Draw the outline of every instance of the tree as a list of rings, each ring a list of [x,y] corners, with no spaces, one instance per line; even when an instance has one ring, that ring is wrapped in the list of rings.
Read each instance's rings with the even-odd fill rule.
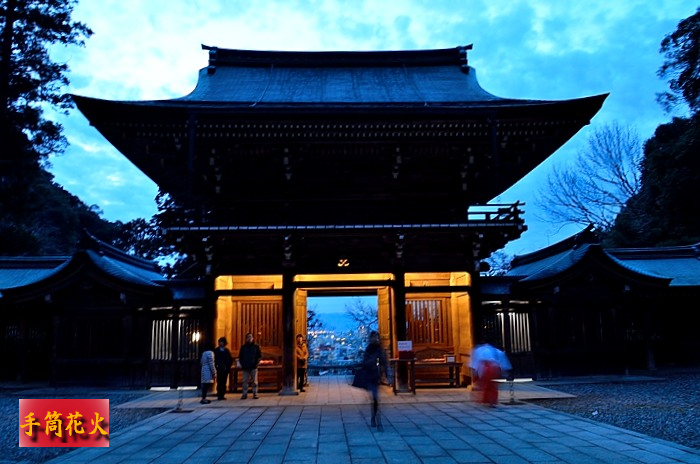
[[[640,190],[640,164],[642,157],[642,148],[639,136],[630,127],[612,123],[596,130],[588,139],[585,148],[580,151],[573,165],[554,169],[536,198],[535,202],[541,210],[545,212],[546,219],[554,223],[572,223],[584,226],[591,224],[604,233],[613,227],[616,216],[625,205],[628,199]]]
[[[67,77],[68,64],[51,61],[48,47],[56,45],[84,45],[86,39],[92,35],[92,31],[82,23],[73,21],[71,17],[76,0],[52,0],[48,1],[26,0],[1,0],[0,5],[2,30],[0,48],[0,100],[2,104],[2,117],[3,135],[24,138],[31,144],[33,154],[41,161],[45,161],[48,155],[63,152],[66,144],[61,125],[44,117],[43,107],[47,104],[64,113],[74,106],[70,97],[61,91],[70,83]]]
[[[688,105],[692,113],[697,113],[700,108],[700,7],[695,14],[679,22],[676,30],[672,33],[665,36],[661,43],[660,52],[664,54],[665,61],[656,74],[661,78],[667,78],[670,90],[657,95],[657,99],[668,112],[682,102]]]
[[[103,220],[98,208],[85,205],[81,200],[53,182],[51,174],[40,169],[29,181],[25,189],[4,189],[4,200],[0,206],[0,255],[70,255],[76,250],[82,229],[86,229],[92,234],[109,243],[116,239],[119,229],[119,224]]]
[[[700,113],[691,118],[675,118],[672,122],[659,126],[650,140],[646,142],[644,150],[645,156],[642,166],[642,186],[639,193],[631,198],[619,215],[614,228],[609,235],[612,244],[617,246],[636,247],[683,245],[697,243],[700,239],[700,204],[697,200],[698,185],[700,185],[700,159],[697,155],[700,151]]]
[[[48,48],[57,45],[81,45],[93,33],[86,26],[71,19],[74,0],[0,0],[0,139],[2,143],[0,154],[0,220],[3,239],[0,254],[64,254],[74,251],[81,228],[110,229],[110,223],[101,221],[98,214],[54,183],[50,174],[43,170],[49,154],[62,152],[67,145],[60,124],[44,118],[44,109],[49,106],[65,113],[72,105],[70,97],[62,92],[67,83],[67,64],[52,62]]]
[[[377,308],[363,302],[360,298],[356,298],[349,304],[345,304],[345,309],[346,315],[352,319],[356,324],[358,331],[363,337],[372,330],[377,330],[378,326],[378,315]]]
[[[658,71],[660,77],[669,79],[669,91],[659,95],[658,100],[668,111],[683,101],[689,108],[692,114],[687,118],[675,118],[669,123],[661,125],[657,128],[653,137],[645,143],[640,191],[630,199],[617,218],[615,226],[607,238],[614,246],[662,246],[694,244],[700,241],[700,205],[696,200],[698,186],[700,182],[700,160],[697,155],[700,151],[700,69],[700,7],[695,14],[679,22],[677,29],[662,40],[660,50],[665,55],[665,61]]]

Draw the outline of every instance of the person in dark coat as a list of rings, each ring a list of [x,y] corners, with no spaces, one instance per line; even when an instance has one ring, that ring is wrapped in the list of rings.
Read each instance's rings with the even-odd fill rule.
[[[364,353],[362,364],[362,368],[365,372],[365,377],[367,385],[367,389],[370,393],[372,398],[371,427],[377,427],[380,422],[378,411],[379,404],[378,393],[379,384],[382,373],[385,373],[387,369],[387,360],[385,352],[380,343],[379,333],[373,330],[370,334],[369,341]]]
[[[217,400],[225,400],[225,394],[229,375],[233,362],[233,358],[227,346],[227,339],[224,337],[220,337],[218,341],[218,347],[214,350],[217,385]]]
[[[258,366],[262,357],[261,349],[254,341],[254,337],[252,333],[246,334],[246,340],[239,350],[239,357],[238,362],[240,363],[242,372],[242,394],[241,399],[247,399],[247,395],[250,383],[252,383],[253,398],[258,400]]]

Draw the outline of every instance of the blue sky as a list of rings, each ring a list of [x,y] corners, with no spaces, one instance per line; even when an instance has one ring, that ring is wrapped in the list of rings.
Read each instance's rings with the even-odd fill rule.
[[[192,0],[79,0],[73,19],[84,22],[96,32],[83,48],[56,49],[54,58],[66,61],[71,68],[69,93],[114,100],[170,99],[188,94],[195,86],[198,70],[206,66],[208,57],[201,44],[230,48],[265,50],[391,50],[448,48],[473,43],[468,62],[475,68],[481,86],[490,93],[509,98],[557,100],[611,93],[599,114],[563,148],[495,201],[501,202],[525,201],[526,234],[506,247],[507,254],[523,254],[557,242],[581,228],[540,221],[533,199],[535,193],[553,166],[573,158],[594,128],[614,121],[634,127],[645,141],[659,124],[670,120],[654,99],[667,85],[655,75],[664,58],[657,52],[663,36],[673,31],[680,20],[693,14],[697,6],[686,0],[552,1],[484,0],[272,1]],[[68,116],[52,115],[63,124],[70,146],[66,153],[51,160],[56,181],[89,205],[98,205],[106,219],[126,221],[155,214],[156,186],[100,136],[76,109]]]

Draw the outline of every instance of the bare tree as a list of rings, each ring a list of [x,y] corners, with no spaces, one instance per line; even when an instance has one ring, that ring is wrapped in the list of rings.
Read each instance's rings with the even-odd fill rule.
[[[544,220],[554,223],[573,223],[587,226],[592,223],[602,232],[610,230],[618,213],[625,205],[628,199],[639,192],[641,175],[640,168],[643,157],[642,144],[636,130],[613,122],[598,129],[588,138],[586,147],[579,152],[576,160],[571,166],[555,167],[538,193],[534,203],[545,213]]]
[[[345,312],[356,324],[358,332],[362,337],[364,339],[371,330],[377,330],[378,326],[378,313],[377,308],[363,302],[360,298],[356,298],[349,304],[345,304]]]

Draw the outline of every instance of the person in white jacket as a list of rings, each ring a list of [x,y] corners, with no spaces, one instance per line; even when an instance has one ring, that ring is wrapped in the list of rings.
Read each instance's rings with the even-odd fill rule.
[[[216,379],[216,369],[214,359],[214,353],[212,349],[207,349],[202,353],[201,360],[201,389],[202,391],[200,404],[208,404],[212,401],[206,399],[206,395],[212,387]]]

